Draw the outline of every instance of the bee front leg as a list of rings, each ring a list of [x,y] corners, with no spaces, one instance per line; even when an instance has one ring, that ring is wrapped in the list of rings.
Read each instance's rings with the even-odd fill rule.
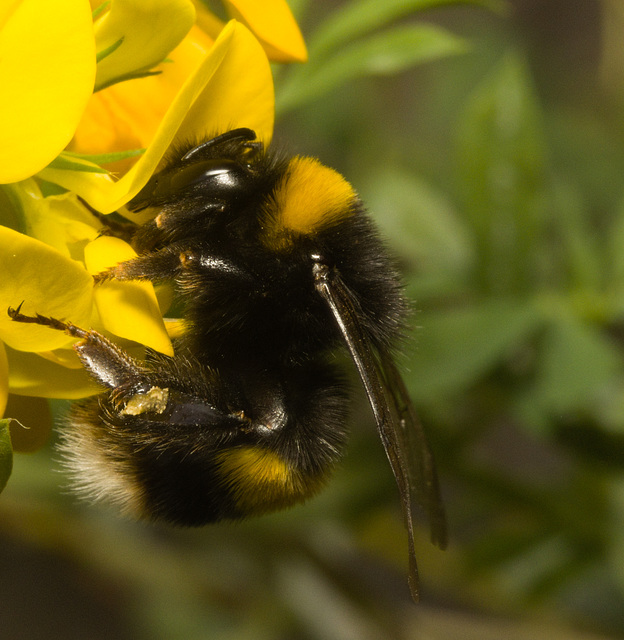
[[[121,280],[149,280],[155,282],[166,280],[171,280],[183,274],[199,274],[249,280],[250,275],[229,259],[214,255],[199,248],[180,243],[176,243],[164,249],[140,255],[130,260],[122,262],[93,276],[97,285],[110,279]]]
[[[180,268],[182,246],[172,245],[164,249],[139,255],[129,260],[121,262],[112,267],[94,275],[94,282],[98,284],[113,279],[122,281],[139,280],[148,280],[154,282],[162,281],[174,278]]]
[[[78,196],[78,200],[98,221],[103,226],[99,234],[120,238],[130,243],[138,228],[138,225],[128,220],[115,219],[111,214],[103,214],[93,207],[84,199]]]

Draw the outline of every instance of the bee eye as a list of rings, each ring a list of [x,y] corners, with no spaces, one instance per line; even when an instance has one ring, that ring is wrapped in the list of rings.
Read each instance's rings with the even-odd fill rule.
[[[172,174],[169,181],[169,187],[172,192],[180,192],[201,185],[217,192],[222,191],[226,192],[239,187],[245,175],[244,171],[238,163],[221,159],[208,159],[179,169]]]
[[[240,191],[245,191],[248,180],[248,174],[238,162],[221,159],[208,159],[176,168],[170,172],[166,171],[152,177],[145,187],[132,202],[132,208],[136,210],[145,203],[156,204],[175,200],[185,193],[190,193],[199,188],[204,189],[214,198],[230,199],[238,195]]]

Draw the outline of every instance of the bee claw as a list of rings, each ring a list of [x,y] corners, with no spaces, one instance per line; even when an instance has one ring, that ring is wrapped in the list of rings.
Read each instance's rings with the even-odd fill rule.
[[[93,275],[94,285],[100,285],[114,278],[114,268],[110,268]]]

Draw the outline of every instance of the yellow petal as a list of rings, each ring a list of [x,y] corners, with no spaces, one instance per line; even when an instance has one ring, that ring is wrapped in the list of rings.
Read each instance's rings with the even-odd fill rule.
[[[140,80],[118,83],[94,94],[91,98],[69,148],[77,153],[98,154],[134,149],[146,148],[152,140],[168,108],[182,86],[204,59],[214,42],[195,25],[183,40],[168,56],[168,62],[159,65],[156,69],[161,73]],[[124,172],[134,163],[130,162]],[[114,170],[121,169],[115,165]]]
[[[94,290],[94,298],[103,326],[115,335],[138,342],[168,355],[173,355],[173,349],[164,325],[152,284],[148,282],[120,282],[112,280],[97,286]],[[95,274],[122,261],[130,259],[137,255],[131,247],[121,239],[107,236],[102,236],[85,247],[85,263],[90,273]]]
[[[175,135],[174,142],[212,137],[216,134],[239,127],[249,127],[255,131],[259,140],[268,145],[272,137],[274,121],[274,89],[271,69],[266,55],[259,43],[246,27],[235,21],[230,21],[221,34],[227,36],[231,28],[231,42],[221,63],[215,70],[206,86],[189,108]],[[215,49],[222,36],[215,43]]]
[[[72,369],[80,369],[84,368],[82,363],[72,345],[67,347],[56,349],[52,351],[44,351],[38,352],[38,356],[61,366]]]
[[[170,337],[174,339],[178,338],[182,338],[186,332],[187,328],[185,321],[179,318],[166,318],[164,319],[167,332]]]
[[[261,3],[256,0],[223,0],[227,10],[231,17],[240,21],[248,27],[260,41],[270,59],[277,62],[305,62],[307,58],[307,50],[301,33],[287,3],[283,0],[265,0]]]
[[[18,351],[7,348],[7,353],[9,365],[9,384],[11,392],[20,395],[54,398],[77,399],[101,392],[105,390],[93,380],[83,368],[71,369],[41,358],[37,354]]]
[[[31,179],[7,185],[3,188],[5,192],[10,194],[10,199],[15,209],[11,224],[3,218],[6,211],[0,212],[2,221],[13,228],[19,229],[31,237],[37,239],[54,248],[66,257],[82,260],[84,244],[99,235],[100,225],[92,214],[78,200],[75,194],[68,193],[44,198],[36,182]]]
[[[44,243],[0,225],[0,333],[0,337],[8,346],[26,351],[40,351],[51,350],[69,344],[73,339],[62,332],[38,325],[15,322],[9,318],[6,311],[9,306],[16,307],[23,301],[22,312],[29,316],[36,313],[61,319],[65,319],[79,326],[88,326],[91,317],[93,281],[81,263],[66,257]]]
[[[0,5],[0,76],[2,84],[2,98],[0,102],[0,184],[21,180],[37,172],[45,166],[69,143],[92,91],[95,74],[95,53],[90,6],[88,0],[65,0],[61,2],[42,2],[38,0],[5,0]]]
[[[94,240],[100,234],[102,226],[84,206],[72,192],[56,196],[50,196],[45,198],[47,206],[47,215],[40,214],[29,223],[29,235],[49,244],[65,255],[77,260],[83,260],[84,247],[88,241]]]
[[[260,138],[268,143],[272,135],[274,111],[274,99],[272,78],[269,63],[263,50],[248,29],[235,21],[231,21],[223,30],[205,60],[183,86],[166,114],[146,152],[128,173],[117,182],[103,174],[52,169],[45,169],[41,174],[42,178],[58,184],[78,194],[97,210],[106,213],[114,211],[130,200],[145,185],[172,141],[180,139],[196,139],[238,126],[254,128]]]
[[[9,381],[8,377],[9,373],[8,368],[8,362],[5,348],[3,343],[0,342],[0,417],[3,417],[8,398],[8,393]]]
[[[207,9],[202,0],[195,0],[196,16],[196,24],[200,29],[214,40],[216,40],[225,25],[225,22],[219,18],[211,11]]]
[[[160,63],[180,42],[194,23],[195,13],[193,3],[189,0],[114,0],[109,11],[104,13],[97,21],[94,29],[98,53],[116,45],[118,41],[123,40],[120,46],[99,62],[97,66],[96,87],[105,87],[137,71],[148,70]]]

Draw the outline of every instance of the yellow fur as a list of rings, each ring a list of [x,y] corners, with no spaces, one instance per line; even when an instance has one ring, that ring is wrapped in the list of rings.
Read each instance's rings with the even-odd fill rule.
[[[276,454],[266,449],[251,446],[236,448],[221,452],[218,456],[218,464],[220,472],[231,488],[232,494],[238,508],[247,513],[259,513],[289,506],[308,497],[321,488],[322,479],[318,477],[308,477],[304,479],[291,465]]]
[[[291,160],[287,172],[275,190],[273,199],[265,209],[265,244],[274,250],[287,249],[291,244],[292,235],[307,235],[312,234],[332,225],[355,212],[353,206],[356,195],[352,186],[338,172],[323,165],[315,158],[297,156]]]

